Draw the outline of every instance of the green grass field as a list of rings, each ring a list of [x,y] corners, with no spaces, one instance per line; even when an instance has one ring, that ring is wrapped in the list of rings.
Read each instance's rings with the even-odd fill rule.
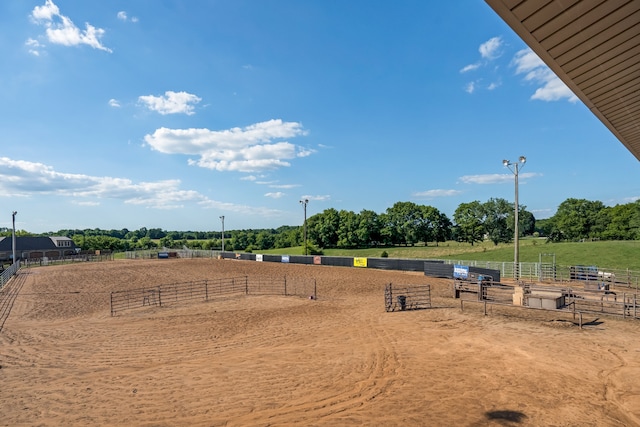
[[[541,254],[545,254],[543,261],[550,262],[554,254],[556,264],[565,266],[578,265],[594,265],[602,268],[640,270],[640,241],[603,241],[575,243],[545,243],[545,239],[520,239],[519,254],[520,262],[539,262]],[[483,242],[472,246],[466,243],[446,242],[437,246],[433,245],[427,246],[375,248],[350,250],[344,249],[326,249],[323,253],[328,256],[343,256],[380,257],[385,250],[390,258],[399,258],[443,259],[460,260],[474,260],[504,262],[514,261],[514,244],[500,244],[496,246],[490,242]],[[263,251],[259,253],[298,255],[303,253],[303,247],[296,247],[273,250]]]

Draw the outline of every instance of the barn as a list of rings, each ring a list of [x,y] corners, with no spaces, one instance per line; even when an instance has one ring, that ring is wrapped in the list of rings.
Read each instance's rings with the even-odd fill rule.
[[[16,257],[19,259],[40,259],[45,257],[54,259],[77,254],[80,249],[70,238],[59,236],[52,236],[50,237],[16,237]],[[0,262],[4,262],[11,261],[13,256],[12,237],[0,237]]]

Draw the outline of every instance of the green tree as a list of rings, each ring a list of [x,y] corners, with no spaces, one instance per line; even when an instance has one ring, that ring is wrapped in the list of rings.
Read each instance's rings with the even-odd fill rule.
[[[340,217],[339,213],[336,209],[330,208],[307,219],[307,226],[308,238],[317,245],[322,248],[332,248],[337,247],[339,237],[338,236],[338,232],[340,224]]]
[[[454,213],[454,220],[456,224],[456,232],[458,240],[469,243],[473,246],[475,242],[479,242],[482,241],[484,230],[483,217],[484,219],[484,210],[481,203],[477,200],[472,202],[460,204]]]
[[[385,218],[386,222],[383,227],[385,232],[390,238],[392,244],[412,246],[419,241],[425,235],[422,211],[418,205],[412,202],[396,202],[393,206],[387,209]]]
[[[556,213],[553,217],[554,231],[562,235],[564,239],[573,240],[577,240],[591,237],[592,229],[596,223],[599,212],[605,208],[604,203],[597,201],[590,201],[582,199],[569,198],[560,204]]]
[[[380,229],[380,218],[374,211],[368,210],[362,210],[358,216],[358,227],[356,231],[357,239],[360,245],[367,247],[380,244],[381,240]]]
[[[255,239],[255,245],[257,249],[262,250],[273,249],[275,240],[274,234],[270,232],[263,230],[258,233]]]
[[[602,211],[607,213],[609,221],[605,229],[602,234],[602,237],[606,239],[617,240],[632,240],[637,238],[637,225],[635,230],[633,226],[635,217],[638,216],[638,212],[640,208],[640,204],[636,203],[629,203],[631,204],[617,205]]]
[[[337,246],[341,248],[355,248],[361,246],[361,243],[358,238],[358,234],[359,222],[357,214],[351,211],[341,210],[339,214],[338,239]]]
[[[443,213],[439,211],[436,221],[434,231],[434,237],[437,247],[439,242],[444,242],[451,238],[452,234],[452,223],[450,219]]]
[[[485,202],[482,206],[484,217],[484,229],[490,240],[496,245],[499,243],[505,243],[510,241],[513,236],[513,232],[509,228],[507,219],[512,215],[514,210],[512,205],[507,200],[500,198],[492,198]]]

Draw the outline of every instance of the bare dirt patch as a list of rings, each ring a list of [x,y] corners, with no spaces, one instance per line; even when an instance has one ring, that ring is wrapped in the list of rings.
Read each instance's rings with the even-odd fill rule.
[[[22,287],[0,334],[0,425],[146,425],[150,426],[383,425],[506,425],[605,426],[638,425],[640,414],[640,347],[637,322],[608,318],[585,318],[587,326],[580,330],[568,315],[493,306],[485,317],[481,305],[465,304],[464,313],[450,295],[450,282],[418,274],[361,269],[204,259],[178,260],[130,260],[21,270]],[[191,303],[178,307],[148,307],[110,317],[109,292],[170,283],[241,276],[313,277],[317,280],[318,300],[279,296],[252,296]],[[384,310],[384,285],[431,284],[434,309],[388,313]]]

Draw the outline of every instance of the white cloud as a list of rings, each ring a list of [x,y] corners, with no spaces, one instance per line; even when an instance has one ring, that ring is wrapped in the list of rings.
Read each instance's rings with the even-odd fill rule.
[[[304,200],[317,201],[328,201],[332,198],[328,195],[304,195],[300,197],[300,200]]]
[[[469,93],[470,94],[474,93],[475,89],[475,82],[469,82],[465,87],[465,92]]]
[[[118,100],[114,99],[110,99],[108,102],[109,106],[116,108],[119,108],[121,106]]]
[[[49,165],[0,157],[0,190],[4,193],[46,194],[60,196],[100,199],[104,198],[121,199],[126,203],[141,204],[156,208],[163,208],[174,207],[176,201],[200,200],[204,197],[193,191],[179,190],[180,180],[172,180],[135,183],[128,179],[123,178],[103,177],[57,172]]]
[[[514,57],[512,62],[516,69],[516,75],[524,74],[524,80],[542,86],[537,89],[531,97],[532,100],[555,101],[565,99],[571,102],[577,102],[578,98],[575,95],[544,63],[530,48],[518,51]]]
[[[269,187],[271,188],[286,189],[290,189],[300,187],[300,185],[298,184],[270,184]]]
[[[270,193],[266,193],[265,196],[268,197],[276,199],[280,198],[286,195],[282,192],[268,192]]]
[[[134,23],[138,22],[138,18],[136,17],[131,17],[130,20],[126,11],[119,11],[117,14],[117,18],[120,20],[125,22],[130,21]]]
[[[460,73],[466,73],[471,71],[475,71],[487,65],[492,61],[498,58],[502,55],[502,51],[503,41],[501,37],[494,37],[480,45],[479,50],[481,57],[480,61],[467,65],[460,70]],[[476,80],[466,84],[464,88],[465,92],[472,94],[480,87],[479,84],[481,80]],[[499,83],[492,83],[485,87],[489,90],[492,90],[498,87]]]
[[[513,175],[501,174],[486,174],[484,175],[468,175],[460,177],[460,181],[466,184],[491,184],[507,182],[513,182]]]
[[[281,211],[259,207],[240,205],[212,200],[194,190],[181,190],[181,180],[173,179],[151,182],[134,182],[126,178],[108,177],[58,172],[52,166],[40,163],[12,159],[0,156],[0,194],[12,197],[23,197],[51,195],[58,197],[68,197],[74,199],[71,203],[84,206],[98,206],[101,200],[108,199],[119,200],[127,204],[138,205],[154,209],[175,209],[184,207],[186,203],[197,204],[204,208],[212,208],[246,214],[265,216],[274,216],[284,214]]]
[[[479,50],[481,57],[488,60],[492,60],[497,58],[502,55],[501,49],[503,42],[501,37],[493,37],[484,43],[480,45]]]
[[[435,190],[430,190],[419,192],[412,193],[414,197],[424,197],[428,198],[443,197],[449,197],[458,195],[462,193],[461,191],[457,190],[433,189]]]
[[[256,176],[252,175],[250,175],[240,178],[241,180],[252,181],[256,181],[258,178]]]
[[[58,6],[54,4],[52,0],[46,0],[44,6],[36,6],[31,13],[31,17],[35,23],[46,26],[46,35],[49,42],[66,46],[70,46],[87,45],[95,49],[103,50],[109,52],[113,51],[105,46],[100,41],[105,32],[103,29],[95,27],[89,23],[85,23],[85,30],[80,30],[68,17],[61,14]]]
[[[460,70],[460,73],[464,73],[478,69],[481,65],[480,63],[476,63],[474,64],[470,64],[464,67]]]
[[[259,123],[242,128],[232,128],[227,130],[217,131],[202,128],[178,129],[159,128],[152,134],[146,135],[144,139],[153,149],[166,154],[175,154],[198,155],[198,160],[190,159],[189,164],[220,171],[228,171],[253,172],[280,168],[290,166],[289,160],[310,155],[315,151],[299,147],[289,142],[273,142],[278,139],[307,135],[301,124],[294,122],[285,122],[278,119]]]
[[[143,104],[149,109],[163,115],[183,113],[183,114],[192,115],[194,114],[194,104],[200,103],[201,99],[197,96],[183,91],[181,92],[166,91],[164,96],[158,96],[148,95],[139,97],[139,102]]]
[[[71,203],[75,205],[82,206],[88,206],[92,207],[94,206],[98,206],[102,205],[98,202],[94,201],[72,201]]]
[[[509,174],[495,174],[473,175],[469,175],[463,176],[458,179],[465,184],[493,184],[509,182],[514,182],[514,177],[511,173]],[[524,183],[526,179],[541,176],[541,174],[537,173],[524,173],[520,172],[518,175],[520,183]]]
[[[25,44],[28,48],[29,53],[30,53],[35,56],[39,56],[41,53],[41,49],[45,47],[38,41],[34,39],[30,38],[25,42]]]

